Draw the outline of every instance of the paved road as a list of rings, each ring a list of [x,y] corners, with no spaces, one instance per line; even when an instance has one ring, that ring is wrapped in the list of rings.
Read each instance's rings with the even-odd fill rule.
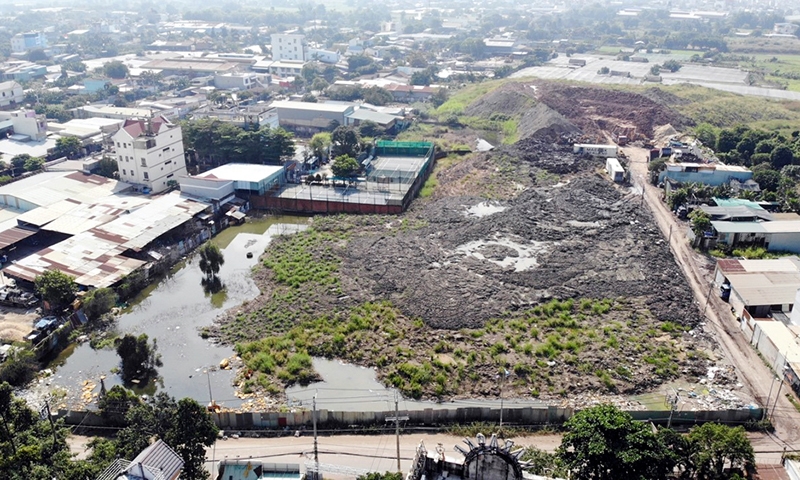
[[[751,393],[762,405],[766,403],[775,375],[764,363],[742,333],[737,322],[731,312],[730,305],[722,300],[710,286],[713,274],[713,268],[706,257],[695,252],[690,246],[684,235],[685,224],[681,224],[661,200],[661,190],[645,181],[645,200],[664,235],[670,239],[670,246],[692,289],[699,308],[703,309],[708,323],[726,359],[734,365],[739,379]],[[770,443],[793,450],[800,449],[800,414],[782,394],[772,414],[773,422],[776,428],[775,437]],[[648,150],[626,146],[623,150],[628,157],[632,176],[637,182],[647,177]],[[770,407],[774,401],[777,388],[776,383],[770,402]],[[788,384],[783,386],[783,392],[790,391]]]
[[[369,436],[347,435],[318,438],[319,462],[361,470],[384,471],[396,471],[396,436],[389,434]],[[305,463],[313,461],[313,438],[309,436],[296,437],[266,438],[246,438],[219,440],[213,448],[207,449],[206,461],[207,468],[216,470],[216,465],[223,459],[251,459],[271,463],[299,463],[303,472]],[[461,437],[445,434],[413,434],[401,434],[400,445],[401,467],[404,472],[408,471],[411,460],[421,440],[429,450],[435,449],[437,444],[441,443],[448,457],[461,458],[460,454],[453,449],[454,445],[463,445]],[[782,444],[770,435],[748,434],[755,449],[758,464],[780,464]],[[514,439],[517,446],[532,446],[553,453],[561,442],[561,434],[527,436]],[[74,435],[67,440],[72,450],[79,458],[85,458],[87,445],[92,438]],[[338,479],[353,478],[353,474],[335,473],[325,473],[326,478]]]
[[[644,77],[649,74],[652,65],[662,63],[667,59],[674,58],[683,62],[683,67],[676,72],[661,72],[662,82],[665,85],[688,83],[748,96],[759,96],[782,100],[800,100],[800,92],[768,88],[748,86],[746,82],[747,73],[737,68],[727,68],[688,63],[681,56],[652,54],[637,54],[636,57],[646,57],[650,61],[646,63],[621,61],[610,55],[584,54],[573,57],[586,60],[586,65],[582,67],[569,65],[569,57],[560,56],[540,66],[526,68],[512,74],[511,78],[537,77],[545,79],[562,79],[599,84],[622,84],[639,85],[644,83]],[[598,70],[605,67],[612,71],[631,74],[629,76],[598,74]],[[648,83],[656,87],[659,83]]]

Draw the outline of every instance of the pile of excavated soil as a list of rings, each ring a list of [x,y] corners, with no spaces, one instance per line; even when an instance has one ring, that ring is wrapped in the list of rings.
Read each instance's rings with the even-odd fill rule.
[[[658,319],[693,324],[698,320],[691,293],[650,215],[631,197],[595,172],[601,165],[584,165],[576,158],[569,169],[585,167],[565,185],[530,189],[513,200],[503,203],[504,211],[478,218],[466,215],[466,209],[482,200],[468,197],[446,198],[430,203],[414,213],[427,227],[391,235],[367,235],[354,237],[343,253],[342,274],[357,279],[360,292],[347,292],[357,298],[366,293],[363,299],[384,298],[391,300],[407,315],[423,319],[431,327],[453,329],[482,326],[486,320],[508,311],[524,308],[550,298],[615,298],[621,295],[645,298],[649,309]],[[562,147],[560,157],[574,156],[566,147]],[[521,161],[540,162],[548,168],[548,161],[532,158]],[[499,253],[515,250],[499,259]]]
[[[579,133],[580,129],[557,111],[542,103],[536,101],[537,88],[531,83],[512,82],[504,84],[491,92],[481,97],[468,106],[464,111],[464,115],[485,118],[489,118],[501,114],[509,118],[518,118],[517,132],[520,139],[531,137],[544,138],[555,141],[563,135],[571,135]]]
[[[655,101],[647,96],[621,90],[605,89],[601,87],[569,85],[547,82],[537,83],[537,96],[538,100],[563,115],[582,130],[584,134],[601,137],[604,131],[614,131],[615,126],[635,126],[638,132],[648,137],[652,137],[654,128],[667,123],[679,128],[690,123],[688,119],[659,101]]]
[[[532,137],[544,139],[551,142],[555,142],[561,137],[567,135],[575,135],[580,133],[580,129],[557,111],[542,103],[538,103],[533,107],[527,110],[523,115],[519,121],[518,128],[518,134],[521,139]]]
[[[684,105],[692,102],[688,100],[680,97],[672,93],[665,91],[658,87],[652,87],[645,90],[641,95],[653,101],[662,105],[669,106]]]
[[[527,111],[535,102],[535,90],[528,84],[516,82],[513,82],[504,84],[492,91],[476,100],[463,111],[465,115],[485,118],[489,118],[494,114],[500,114],[512,117],[521,115]]]

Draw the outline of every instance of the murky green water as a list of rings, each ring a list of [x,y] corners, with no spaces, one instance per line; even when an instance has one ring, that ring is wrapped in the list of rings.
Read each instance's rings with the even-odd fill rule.
[[[241,402],[234,397],[232,383],[233,371],[216,369],[220,361],[233,353],[230,347],[215,345],[198,335],[201,328],[212,324],[216,316],[258,295],[258,290],[250,276],[250,271],[274,235],[295,232],[309,223],[309,219],[304,217],[269,216],[226,229],[212,240],[222,249],[225,261],[218,274],[225,287],[223,291],[213,294],[206,293],[201,284],[202,274],[199,268],[197,255],[191,255],[173,268],[170,274],[142,291],[118,318],[115,333],[146,334],[156,340],[163,362],[157,382],[136,386],[137,393],[150,395],[157,391],[163,391],[177,398],[191,397],[205,404],[211,394],[218,403],[234,406]],[[79,403],[83,383],[87,380],[98,385],[94,392],[99,391],[100,376],[105,376],[106,388],[122,382],[111,370],[119,364],[119,358],[113,349],[93,350],[88,343],[68,347],[49,366],[55,372],[49,384],[67,389],[69,404]],[[252,258],[247,258],[248,251],[253,253]]]

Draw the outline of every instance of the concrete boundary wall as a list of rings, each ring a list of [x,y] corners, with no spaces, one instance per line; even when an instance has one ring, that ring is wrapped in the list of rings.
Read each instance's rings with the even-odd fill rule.
[[[707,411],[678,411],[674,412],[666,411],[628,411],[635,420],[665,425],[669,422],[674,426],[688,426],[710,422],[740,425],[752,420],[757,421],[763,417],[763,409],[738,409]],[[312,426],[312,412],[304,410],[295,412],[225,412],[211,415],[219,428],[230,430],[259,430],[292,429]],[[409,417],[406,426],[433,426],[455,424],[468,424],[477,422],[498,423],[500,418],[500,408],[470,407],[466,408],[413,410],[401,412]],[[571,408],[544,406],[543,407],[503,408],[503,421],[511,425],[561,425],[576,412]],[[384,425],[386,417],[394,416],[394,411],[376,412],[346,412],[323,410],[318,410],[318,426],[322,429],[341,429]],[[105,420],[93,411],[59,410],[58,416],[69,425],[78,425],[86,427],[106,427]]]

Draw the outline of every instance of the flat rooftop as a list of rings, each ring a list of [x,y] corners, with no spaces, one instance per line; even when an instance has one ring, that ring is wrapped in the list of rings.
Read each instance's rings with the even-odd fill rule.
[[[257,182],[268,178],[283,171],[284,167],[273,165],[266,165],[239,163],[233,163],[220,166],[195,176],[198,178],[212,179],[234,181]]]
[[[774,220],[776,221],[758,222],[740,222],[718,221],[711,221],[712,225],[717,232],[724,233],[800,233],[800,220]]]
[[[37,157],[45,157],[50,149],[55,148],[57,136],[49,136],[43,141],[32,141],[22,142],[6,138],[0,140],[0,153],[9,159],[21,154],[26,154]]]
[[[354,104],[340,103],[318,103],[287,101],[276,101],[271,104],[271,106],[281,109],[290,109],[306,111],[328,112],[337,113],[343,113],[353,108]]]

